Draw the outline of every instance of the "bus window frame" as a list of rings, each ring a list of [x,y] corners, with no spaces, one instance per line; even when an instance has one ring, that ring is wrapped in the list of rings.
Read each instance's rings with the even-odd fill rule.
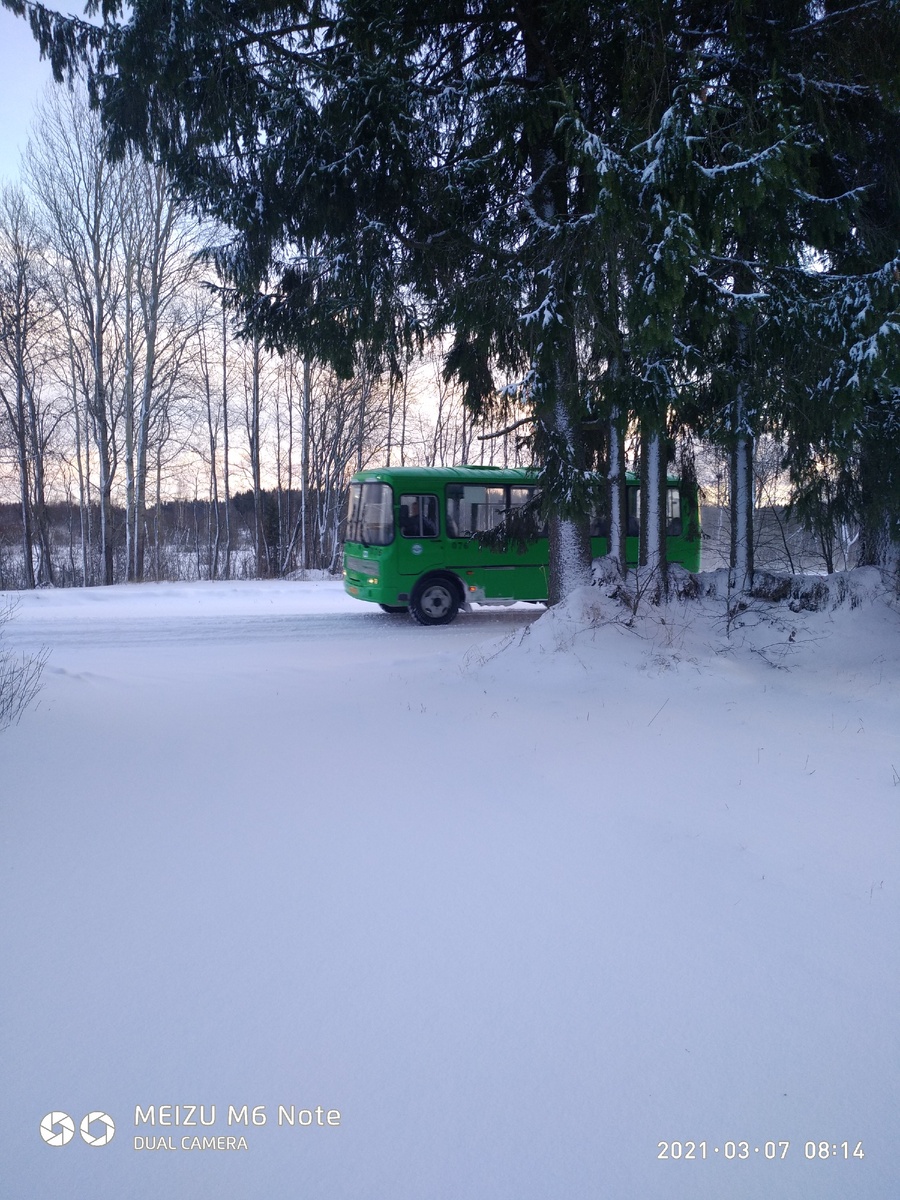
[[[455,517],[451,517],[449,503],[451,499],[449,492],[457,488],[462,489],[463,495],[451,498],[461,503],[464,499],[465,488],[481,488],[485,495],[485,501],[478,503],[478,508],[484,508],[490,514],[496,514],[496,518],[490,525],[465,532],[447,533],[447,538],[472,541],[481,534],[487,533],[503,522],[512,511],[525,507],[534,497],[535,493],[539,490],[536,484],[528,483],[499,483],[487,480],[483,482],[463,484],[453,481],[446,481],[444,489],[444,513],[445,527],[449,529],[451,523],[458,528],[458,523]],[[504,502],[502,508],[487,501],[488,492],[500,490],[504,492]],[[513,491],[526,491],[531,494],[523,503],[512,505],[510,496]],[[547,537],[545,529],[540,536]]]
[[[396,525],[401,539],[412,540],[435,540],[441,538],[440,497],[436,493],[428,492],[405,492],[398,495],[398,518]],[[417,502],[419,507],[418,518],[419,532],[407,532],[404,527],[403,508],[409,505],[403,505],[405,501],[413,500]],[[433,519],[434,533],[424,533],[424,526],[427,518],[424,509],[424,501],[433,501]],[[407,521],[410,515],[407,513]]]

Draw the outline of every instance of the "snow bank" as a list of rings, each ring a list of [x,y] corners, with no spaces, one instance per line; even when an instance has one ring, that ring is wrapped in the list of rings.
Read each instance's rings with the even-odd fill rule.
[[[862,567],[829,575],[792,574],[758,571],[754,573],[751,595],[752,599],[787,605],[791,611],[834,609],[846,604],[852,607],[890,598],[891,592],[878,569],[874,567]],[[713,572],[701,573],[695,577],[701,594],[722,599],[735,598],[729,586],[729,572],[725,568]],[[684,578],[688,573],[676,566],[676,579],[684,587],[688,586]]]
[[[604,558],[594,563],[595,584],[577,590],[534,623],[471,651],[468,664],[473,667],[499,659],[527,661],[531,667],[558,658],[551,669],[567,673],[575,666],[608,675],[615,663],[622,671],[687,669],[715,673],[722,658],[755,659],[771,667],[818,672],[843,669],[851,645],[855,654],[871,654],[873,659],[887,657],[900,668],[895,643],[900,633],[900,607],[876,568],[861,568],[831,576],[758,576],[759,593],[743,599],[729,589],[727,570],[692,575],[676,565],[671,568],[671,597],[661,604],[650,600],[652,578],[643,583],[636,571],[624,582],[613,561]],[[850,614],[863,605],[871,611],[855,620]]]

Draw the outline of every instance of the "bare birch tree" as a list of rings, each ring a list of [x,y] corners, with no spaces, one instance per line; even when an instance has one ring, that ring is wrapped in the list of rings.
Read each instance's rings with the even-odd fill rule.
[[[98,114],[91,112],[79,90],[54,89],[43,101],[25,162],[25,175],[43,211],[48,236],[59,272],[65,273],[70,306],[65,314],[72,323],[69,333],[83,348],[89,374],[81,379],[90,432],[96,448],[100,521],[101,579],[109,585],[115,580],[112,501],[112,487],[118,464],[116,426],[122,410],[114,383],[121,364],[114,348],[114,321],[122,284],[117,258],[121,232],[123,174],[105,158]],[[82,398],[72,396],[73,405]]]
[[[43,244],[38,225],[21,188],[5,187],[0,194],[0,403],[8,421],[16,449],[22,519],[22,552],[25,587],[54,582],[45,478],[47,444],[58,417],[43,400],[44,360],[47,350],[46,334],[50,318],[47,292],[44,282]],[[34,568],[35,550],[37,554],[37,573]]]

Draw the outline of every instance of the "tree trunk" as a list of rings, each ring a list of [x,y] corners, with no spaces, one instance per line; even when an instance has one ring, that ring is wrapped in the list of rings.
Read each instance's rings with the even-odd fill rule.
[[[745,427],[741,384],[738,391],[738,397],[734,403],[734,425],[736,430],[730,456],[731,542],[731,586],[740,593],[749,592],[752,586],[753,566],[753,437]]]
[[[34,525],[36,529],[39,557],[37,583],[54,585],[50,523],[46,501],[44,472],[45,460],[45,447],[41,432],[36,402],[32,388],[26,385],[26,394],[31,448]]]
[[[248,426],[254,506],[254,542],[257,578],[263,578],[268,575],[267,564],[267,550],[262,512],[260,448],[260,342],[258,336],[254,336],[252,345],[250,407]]]
[[[135,517],[135,576],[139,579],[143,577],[144,550],[143,536],[149,437],[154,397],[154,379],[157,352],[159,305],[158,286],[154,280],[148,300],[144,304],[144,321],[145,355],[140,404],[136,482]]]
[[[735,363],[736,387],[729,414],[730,434],[730,514],[731,518],[730,577],[732,588],[741,594],[751,591],[753,578],[753,468],[754,444],[750,389],[753,315],[743,310],[738,300],[735,313],[736,329],[736,348]],[[735,271],[735,291],[745,296],[752,291],[754,281],[749,269],[744,265]],[[745,248],[740,246],[739,256],[746,257]]]
[[[208,434],[210,471],[209,478],[208,501],[207,569],[209,579],[218,578],[218,567],[220,540],[220,523],[217,460],[216,420],[212,410],[212,384],[205,329],[202,333],[202,363]]]
[[[663,433],[657,429],[641,427],[641,457],[639,563],[648,577],[653,580],[649,591],[657,598],[665,596],[667,589],[667,562],[665,528],[667,467],[666,441]]]
[[[76,440],[76,453],[79,487],[79,507],[82,569],[82,586],[87,587],[91,583],[89,564],[91,559],[90,498],[87,491],[84,464],[82,458],[82,442],[80,408],[73,358],[71,365],[72,375],[72,395]],[[71,356],[71,339],[70,341],[70,358]]]
[[[310,478],[309,459],[311,384],[311,372],[309,359],[305,358],[303,365],[303,385],[301,425],[301,566],[305,571],[309,566],[308,548],[309,544],[309,514],[308,495]]]
[[[892,510],[890,498],[900,494],[896,447],[892,438],[877,438],[870,433],[864,435],[860,449],[859,470],[860,504],[860,527],[858,561],[859,566],[875,566],[887,573],[900,578],[900,513]]]
[[[226,312],[223,304],[222,313],[222,406],[223,428],[223,480],[225,499],[225,578],[230,580],[231,553],[232,547],[230,513],[229,442],[228,403],[227,347],[228,345]]]
[[[610,416],[608,435],[609,458],[607,476],[607,509],[609,521],[608,554],[617,563],[622,576],[627,573],[627,507],[624,415],[618,405],[615,405]]]
[[[527,148],[533,189],[535,262],[532,268],[534,312],[544,314],[534,332],[535,344],[533,352],[535,413],[547,457],[544,470],[552,473],[551,486],[556,493],[549,516],[549,603],[565,599],[573,590],[591,583],[590,520],[585,506],[579,513],[579,504],[583,497],[586,465],[578,377],[578,364],[570,295],[566,287],[566,276],[555,261],[555,243],[549,231],[566,222],[570,214],[569,183],[554,121],[529,131]],[[529,0],[515,8],[523,44],[527,80],[536,89],[554,90],[559,84],[549,75],[547,46],[553,38],[546,7]]]
[[[16,397],[15,412],[4,395],[4,401],[16,438],[16,449],[20,488],[20,505],[22,517],[22,537],[23,575],[25,588],[34,589],[35,581],[33,557],[33,538],[31,518],[30,489],[23,388],[22,382],[20,378],[16,382]]]
[[[126,580],[135,579],[137,558],[134,546],[139,526],[136,514],[135,499],[134,395],[133,279],[134,269],[130,246],[128,246],[125,268],[124,354],[125,358],[124,387],[125,457],[126,493]]]
[[[551,605],[563,600],[579,587],[590,585],[592,577],[591,565],[590,524],[588,515],[575,516],[551,512],[549,523],[549,563],[548,598]],[[581,434],[566,403],[560,366],[557,373],[557,397],[551,413],[541,419],[544,428],[557,445],[561,445],[568,465],[578,470],[579,461],[583,472],[584,464]]]

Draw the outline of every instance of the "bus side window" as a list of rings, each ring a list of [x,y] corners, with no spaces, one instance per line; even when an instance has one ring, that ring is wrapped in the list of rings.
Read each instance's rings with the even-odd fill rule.
[[[486,487],[484,503],[479,510],[478,528],[479,532],[485,532],[493,528],[504,519],[506,508],[506,487]]]
[[[533,486],[511,486],[509,490],[509,507],[510,511],[523,507],[534,499],[538,489]],[[547,530],[546,523],[537,511],[534,516],[537,527],[537,537],[547,537]]]
[[[464,487],[460,484],[447,484],[445,490],[446,510],[446,526],[449,536],[456,537],[471,537],[472,531],[464,500]]]
[[[681,537],[683,532],[681,510],[681,499],[679,489],[675,487],[669,487],[667,491],[666,508],[666,533],[668,537]]]
[[[407,538],[437,537],[438,533],[437,496],[404,494],[400,498],[400,535]]]
[[[590,523],[590,537],[595,538],[600,537],[605,538],[609,538],[609,518],[600,510],[599,506],[595,506],[592,511]]]
[[[449,536],[469,537],[492,528],[502,520],[506,505],[506,487],[487,487],[483,485],[473,485],[447,484],[446,489],[446,510],[447,528],[455,527],[457,532]]]
[[[423,495],[420,499],[420,508],[422,523],[422,537],[437,537],[439,532],[438,517],[438,501],[436,496],[430,495]]]
[[[628,537],[639,537],[640,510],[640,491],[638,487],[630,486],[627,489],[627,528],[626,533]]]

